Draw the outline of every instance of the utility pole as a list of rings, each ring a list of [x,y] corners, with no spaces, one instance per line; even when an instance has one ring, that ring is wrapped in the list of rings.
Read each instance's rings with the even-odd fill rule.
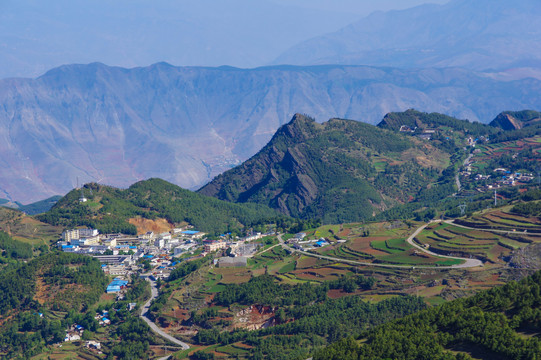
[[[497,205],[497,192],[498,191],[494,190],[494,207],[498,206]]]
[[[461,216],[464,216],[465,214],[465,210],[467,206],[465,202],[464,204],[462,204],[458,206],[461,212]]]

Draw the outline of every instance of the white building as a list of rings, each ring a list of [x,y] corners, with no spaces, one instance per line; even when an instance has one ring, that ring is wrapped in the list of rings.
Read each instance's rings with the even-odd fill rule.
[[[79,237],[82,238],[86,238],[95,237],[99,235],[99,231],[96,229],[84,228],[86,229],[79,229]]]
[[[82,238],[91,238],[99,236],[99,233],[97,229],[93,229],[86,228],[82,229],[77,229],[65,230],[62,234],[62,238],[64,241],[68,241],[75,240]]]
[[[160,234],[159,237],[165,240],[170,240],[172,237],[170,233],[168,232],[164,232]]]
[[[158,248],[163,248],[165,245],[165,239],[161,238],[159,238],[154,241],[154,246]]]
[[[67,242],[69,242],[74,239],[79,239],[79,229],[72,229],[70,230],[65,230],[62,234],[62,239]]]
[[[70,241],[71,246],[72,245],[79,246],[85,246],[98,245],[99,243],[99,236],[96,236],[92,237],[81,237],[78,239],[74,239]]]
[[[210,252],[215,251],[221,249],[223,249],[227,247],[227,243],[224,241],[213,241],[215,242],[208,243],[204,245],[204,251],[206,252]]]

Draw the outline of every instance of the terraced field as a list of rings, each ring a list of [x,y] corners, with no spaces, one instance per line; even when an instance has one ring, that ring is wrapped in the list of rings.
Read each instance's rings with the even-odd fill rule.
[[[541,235],[512,231],[493,231],[502,223],[500,219],[506,219],[506,214],[501,211],[494,211],[474,218],[455,222],[464,225],[470,225],[479,229],[470,229],[445,223],[432,224],[428,227],[416,237],[417,243],[423,246],[428,247],[430,251],[465,257],[473,257],[496,264],[504,264],[503,257],[509,255],[511,251],[528,245],[535,242],[541,242]],[[524,220],[515,218],[517,223]],[[532,224],[532,229],[540,229]],[[508,225],[504,225],[503,228],[508,230]],[[497,222],[492,219],[498,219]]]

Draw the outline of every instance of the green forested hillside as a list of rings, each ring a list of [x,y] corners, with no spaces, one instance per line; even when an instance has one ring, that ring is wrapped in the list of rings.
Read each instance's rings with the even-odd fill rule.
[[[88,256],[63,253],[51,253],[35,259],[27,263],[11,264],[0,273],[0,290],[2,294],[0,298],[0,356],[10,358],[22,355],[27,357],[41,352],[44,346],[63,341],[66,326],[76,318],[80,318],[81,324],[93,323],[93,316],[83,316],[87,309],[98,301],[106,286],[108,281],[101,268],[99,261]],[[39,315],[52,312],[69,312],[65,322],[50,316]]]
[[[34,259],[27,263],[8,264],[0,275],[0,357],[5,358],[27,359],[39,354],[40,358],[58,358],[52,353],[56,350],[65,350],[68,357],[91,359],[102,358],[107,355],[120,359],[149,358],[149,344],[155,343],[148,326],[138,317],[135,311],[128,311],[127,302],[144,302],[150,294],[150,287],[145,280],[133,278],[126,292],[124,301],[111,302],[102,297],[110,280],[103,272],[99,261],[87,255],[54,252]],[[75,324],[80,325],[84,329],[82,340],[100,340],[105,355],[93,358],[78,341],[65,343],[66,330]],[[107,328],[100,326],[96,317],[96,311],[109,310],[108,317],[112,323]]]
[[[241,329],[231,332],[227,327],[227,322],[217,321],[226,315],[215,306],[192,312],[190,321],[200,329],[193,339],[196,345],[206,345],[243,343],[251,347],[246,355],[249,359],[306,359],[312,350],[339,339],[351,332],[360,332],[367,328],[411,314],[427,307],[420,297],[402,296],[388,299],[376,304],[371,304],[354,295],[333,299],[327,295],[330,289],[347,289],[347,284],[359,282],[363,288],[373,285],[373,279],[358,277],[342,278],[338,280],[325,282],[319,285],[309,284],[290,285],[276,282],[276,277],[262,275],[240,285],[230,284],[225,286],[225,290],[217,295],[213,303],[226,309],[237,309],[241,306],[269,306],[276,311],[274,317],[274,326],[253,331]]]
[[[541,112],[530,110],[526,110],[522,111],[508,111],[500,113],[490,124],[491,126],[505,130],[500,132],[491,138],[491,142],[496,143],[506,141],[511,141],[530,137],[541,134]]]
[[[31,309],[38,310],[40,306],[45,306],[55,310],[82,309],[97,301],[99,297],[103,292],[107,283],[107,279],[102,270],[99,262],[91,257],[67,253],[52,253],[35,259],[27,263],[11,265],[0,273],[0,288],[3,294],[0,298],[0,315]]]
[[[243,227],[265,222],[278,217],[278,213],[262,205],[250,204],[233,204],[186,190],[160,179],[151,179],[136,183],[124,190],[92,183],[84,185],[83,192],[88,201],[83,203],[79,202],[81,190],[73,190],[64,197],[48,212],[37,216],[39,220],[55,225],[60,225],[68,227],[83,225],[89,226],[99,229],[102,233],[121,232],[129,234],[136,234],[135,226],[127,222],[128,219],[139,216],[149,219],[164,218],[173,223],[188,222],[201,231],[215,233],[229,231],[234,231]]]
[[[435,308],[431,308],[361,333],[357,338],[363,340],[359,343],[353,338],[343,339],[329,347],[319,351],[314,355],[314,360],[382,359],[471,359],[541,359],[541,271],[531,277],[480,293],[470,298],[458,299]]]
[[[434,192],[434,188],[449,182],[454,172],[451,166],[451,177],[442,176],[442,171],[452,165],[451,155],[457,151],[453,145],[450,150],[443,148],[439,149],[430,143],[392,131],[355,121],[336,119],[320,124],[308,117],[297,114],[290,122],[279,129],[271,141],[257,154],[243,164],[217,177],[198,192],[233,202],[265,204],[291,216],[303,218],[320,218],[326,223],[350,222],[368,218],[396,204],[411,201],[431,191],[435,196],[444,196],[453,191],[452,185]],[[427,188],[432,184],[432,190]]]

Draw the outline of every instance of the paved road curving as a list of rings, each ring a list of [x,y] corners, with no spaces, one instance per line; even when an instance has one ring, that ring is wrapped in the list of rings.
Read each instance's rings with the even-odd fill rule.
[[[441,222],[441,220],[435,220],[418,228],[407,240],[408,243],[417,249],[426,253],[434,256],[446,258],[453,259],[465,260],[465,263],[451,266],[451,268],[467,268],[474,267],[483,266],[483,261],[476,259],[471,259],[442,255],[432,252],[418,245],[414,242],[414,238],[427,226],[432,223]]]
[[[466,261],[462,264],[447,266],[434,266],[412,265],[381,264],[377,263],[366,262],[350,260],[334,257],[327,256],[305,251],[294,249],[290,247],[283,241],[282,234],[278,234],[278,239],[283,248],[289,251],[294,252],[301,253],[308,256],[356,265],[391,268],[397,268],[410,269],[414,268],[423,269],[450,269],[467,268],[483,266],[482,260],[463,258],[458,257],[446,256],[434,253],[414,243],[413,239],[429,224],[425,224],[417,229],[406,241],[417,249],[423,252],[434,256],[453,259],[457,259]],[[440,220],[436,220],[435,222],[440,222]]]
[[[528,233],[527,231],[507,230],[490,229],[478,227],[480,228],[478,228],[467,226],[455,223],[454,220],[445,220],[442,222],[452,225],[456,227],[462,228],[470,230],[475,230],[487,232],[491,232],[501,234],[514,234],[518,235],[522,234],[522,235],[526,234],[539,235],[539,233],[537,232]],[[536,229],[531,229],[534,230],[538,230]]]
[[[150,327],[153,332],[171,342],[182,347],[183,350],[189,349],[190,347],[187,343],[183,342],[168,334],[162,330],[153,322],[147,317],[148,310],[152,301],[158,296],[158,290],[155,282],[148,279],[151,284],[151,297],[144,305],[141,310],[140,316]],[[163,359],[167,359],[169,356],[162,358]]]

